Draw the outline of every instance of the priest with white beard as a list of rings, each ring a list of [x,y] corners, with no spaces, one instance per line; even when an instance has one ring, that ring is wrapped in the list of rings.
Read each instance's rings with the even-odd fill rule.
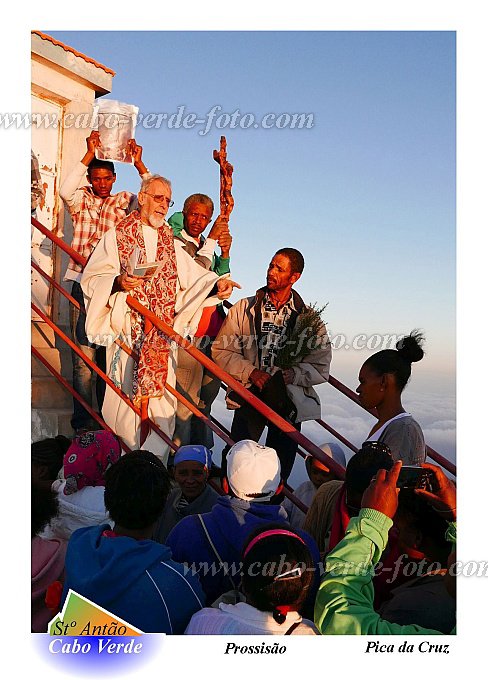
[[[103,235],[85,266],[81,281],[87,313],[86,332],[90,342],[107,347],[107,374],[141,411],[142,419],[109,387],[106,391],[102,412],[104,420],[131,449],[145,448],[159,456],[166,465],[170,447],[148,426],[148,417],[171,438],[173,433],[176,400],[165,388],[166,382],[174,386],[177,351],[164,334],[128,306],[126,298],[130,295],[185,337],[191,337],[197,328],[203,306],[216,304],[231,295],[234,286],[240,287],[228,278],[220,277],[198,265],[183,249],[165,220],[167,212],[172,203],[170,181],[158,175],[153,175],[143,181],[138,197],[140,211],[134,211]],[[155,272],[142,276],[132,274],[138,266],[154,262],[158,265]],[[139,356],[136,361],[114,342],[119,338]]]

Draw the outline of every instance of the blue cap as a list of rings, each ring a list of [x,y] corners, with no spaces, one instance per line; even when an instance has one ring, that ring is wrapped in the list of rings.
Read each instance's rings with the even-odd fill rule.
[[[174,463],[175,467],[179,463],[186,461],[195,461],[201,463],[209,470],[210,470],[212,463],[211,453],[204,445],[186,445],[179,448],[174,457]]]

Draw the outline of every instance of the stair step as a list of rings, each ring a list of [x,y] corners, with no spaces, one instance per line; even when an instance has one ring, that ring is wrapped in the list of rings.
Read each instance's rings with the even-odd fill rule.
[[[32,394],[31,405],[33,409],[47,409],[51,408],[60,409],[69,408],[72,398],[69,392],[53,377],[32,377]]]
[[[60,372],[62,376],[69,380],[72,378],[72,365],[71,354],[70,350],[61,352],[57,349],[53,348],[38,348],[43,357],[53,366],[56,371]],[[31,374],[32,378],[39,377],[50,377],[53,375],[46,366],[39,360],[35,356],[31,356]]]
[[[61,352],[65,347],[69,352],[69,347],[63,339],[62,340],[50,325],[42,321],[31,321],[31,344],[37,348],[58,348]],[[58,324],[59,329],[69,337],[71,338],[71,334],[69,326],[62,324]]]
[[[32,321],[31,326],[31,344],[37,348],[55,348],[55,335],[54,331],[47,323],[40,321]]]

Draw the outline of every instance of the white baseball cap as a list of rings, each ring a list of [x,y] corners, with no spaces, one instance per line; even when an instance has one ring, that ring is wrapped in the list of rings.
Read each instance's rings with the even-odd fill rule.
[[[234,444],[229,451],[227,457],[227,477],[229,485],[233,492],[238,498],[254,502],[265,502],[273,497],[280,483],[281,475],[281,467],[277,452],[272,448],[263,446],[251,440],[243,440]]]

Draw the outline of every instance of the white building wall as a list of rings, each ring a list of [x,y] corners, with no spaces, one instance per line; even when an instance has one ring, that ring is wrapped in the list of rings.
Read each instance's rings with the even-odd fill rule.
[[[54,127],[41,126],[32,128],[32,148],[38,157],[42,180],[46,187],[45,201],[38,211],[38,219],[70,245],[72,236],[72,220],[59,197],[59,188],[65,178],[86,151],[86,138],[92,130],[81,125],[85,120],[90,120],[96,94],[110,92],[112,77],[101,68],[33,33],[32,40],[32,113],[58,115],[59,124]],[[49,286],[41,275],[32,271],[32,298],[44,312],[61,325],[68,325],[69,307],[67,300],[59,293]],[[34,229],[32,237],[32,257],[60,283],[67,268],[68,258],[58,247],[53,249],[49,241]],[[68,127],[63,126],[66,114],[74,114],[68,119]]]
[[[66,114],[84,114],[90,120],[95,97],[110,92],[112,77],[104,68],[41,36],[32,32],[32,112],[57,118],[58,125],[32,125],[32,148],[38,159],[41,176],[46,192],[44,200],[37,211],[38,220],[70,244],[72,237],[71,219],[59,196],[59,188],[66,177],[86,152],[86,139],[91,130],[79,125],[62,126]],[[71,435],[72,397],[38,360],[32,357],[32,419],[31,436],[33,441],[61,434]],[[38,321],[33,313],[31,328],[33,345],[50,364],[67,379],[71,379],[71,356],[69,347],[49,328],[47,323]],[[36,304],[60,326],[67,327],[69,322],[69,306],[64,296],[47,284],[41,275],[32,271],[32,297]],[[56,281],[61,282],[67,267],[68,258],[61,249],[52,246],[50,240],[34,229],[32,233],[32,257],[44,270],[53,275]],[[69,282],[65,285],[69,291],[72,286]]]

